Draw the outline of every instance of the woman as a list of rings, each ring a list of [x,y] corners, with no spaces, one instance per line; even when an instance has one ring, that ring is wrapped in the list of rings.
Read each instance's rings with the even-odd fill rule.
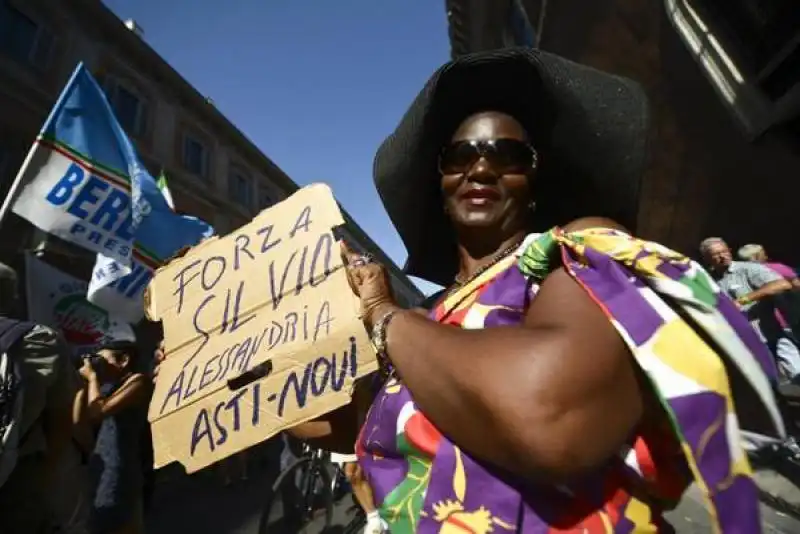
[[[737,254],[740,260],[761,263],[768,267],[791,283],[795,289],[800,289],[800,279],[796,271],[791,267],[782,263],[771,261],[762,245],[758,244],[748,244],[743,246],[739,249]]]
[[[372,405],[357,442],[360,461],[384,520],[394,532],[669,532],[661,513],[675,506],[688,485],[695,481],[706,498],[717,532],[760,532],[757,496],[746,457],[738,444],[738,424],[781,436],[783,429],[767,379],[769,354],[736,308],[694,262],[663,247],[631,237],[625,228],[634,229],[648,126],[645,96],[637,85],[539,51],[515,49],[462,57],[437,71],[375,157],[376,188],[409,253],[407,272],[448,288],[427,318],[396,306],[384,267],[344,249],[352,286],[388,378]],[[340,412],[294,430],[300,437],[344,437],[336,424],[345,418]],[[349,410],[360,410],[358,395]],[[328,422],[331,436],[320,430]]]
[[[143,445],[140,439],[147,421],[146,415],[150,389],[149,382],[144,374],[137,372],[137,348],[134,341],[121,340],[106,344],[94,357],[85,359],[81,372],[87,383],[87,413],[89,418],[99,430],[89,465],[93,502],[91,517],[91,531],[100,534],[138,534],[143,532],[143,478],[142,463]]]

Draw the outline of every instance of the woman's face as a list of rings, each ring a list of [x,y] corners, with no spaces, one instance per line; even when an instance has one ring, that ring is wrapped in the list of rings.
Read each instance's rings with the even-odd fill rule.
[[[520,123],[508,115],[497,112],[483,112],[471,116],[461,123],[448,146],[444,147],[439,160],[439,169],[442,176],[441,184],[446,210],[456,228],[490,228],[505,232],[523,229],[529,217],[531,200],[530,179],[535,171],[536,163],[535,152],[528,142],[526,133]]]

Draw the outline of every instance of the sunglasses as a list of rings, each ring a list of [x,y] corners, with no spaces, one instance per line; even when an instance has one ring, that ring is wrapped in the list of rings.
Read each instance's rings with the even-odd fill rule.
[[[496,172],[507,174],[515,173],[524,174],[538,166],[538,155],[535,149],[528,143],[514,139],[493,139],[491,140],[468,140],[456,142],[445,147],[439,156],[438,167],[441,174],[462,174],[467,172],[483,157]]]

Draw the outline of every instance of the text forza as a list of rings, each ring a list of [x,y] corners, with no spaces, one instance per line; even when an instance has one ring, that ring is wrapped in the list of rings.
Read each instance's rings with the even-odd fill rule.
[[[297,341],[314,343],[317,339],[329,335],[332,318],[330,303],[324,302],[310,310],[303,303],[299,309],[280,309],[285,297],[291,293],[298,295],[307,287],[316,287],[332,274],[335,240],[330,230],[292,249],[291,242],[299,234],[308,232],[312,223],[311,206],[306,206],[299,212],[289,232],[280,236],[271,223],[255,230],[246,227],[238,234],[234,234],[230,248],[226,251],[186,262],[173,278],[176,316],[191,314],[191,327],[198,340],[160,405],[160,414],[169,408],[177,409],[198,392],[227,378],[234,377],[250,369],[252,360],[259,352]],[[258,276],[242,276],[243,267],[257,260],[265,267],[258,270]],[[242,309],[254,300],[270,302],[259,313]],[[213,355],[206,349],[213,335],[215,340],[230,336],[228,343],[215,341]],[[263,258],[273,250],[275,259]],[[281,245],[279,254],[275,248]]]

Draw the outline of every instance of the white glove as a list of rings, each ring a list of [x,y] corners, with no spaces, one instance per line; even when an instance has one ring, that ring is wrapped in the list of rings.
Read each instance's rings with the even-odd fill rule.
[[[375,511],[368,513],[366,517],[367,521],[363,534],[382,534],[388,531],[388,526],[380,517],[378,511]]]

